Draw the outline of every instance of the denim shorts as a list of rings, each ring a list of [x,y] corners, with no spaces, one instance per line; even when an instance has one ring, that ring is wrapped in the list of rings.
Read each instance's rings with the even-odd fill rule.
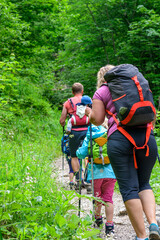
[[[136,169],[134,165],[133,152],[133,146],[127,138],[117,130],[112,134],[110,135],[107,144],[107,149],[109,158],[113,169],[116,176],[120,191],[124,202],[131,199],[138,199],[139,197],[138,192],[148,189],[151,189],[149,182],[152,170],[154,166],[157,156],[157,146],[155,138],[152,131],[148,142],[149,150],[149,155],[150,156],[146,157],[146,149],[136,150],[136,158],[138,169]],[[145,137],[146,129],[144,128],[135,128],[129,131],[128,131],[135,141],[138,146],[143,146],[145,141]]]

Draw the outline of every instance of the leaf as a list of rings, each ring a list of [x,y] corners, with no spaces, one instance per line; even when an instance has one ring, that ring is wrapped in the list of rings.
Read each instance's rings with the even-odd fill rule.
[[[70,227],[72,229],[76,229],[77,228],[80,221],[80,219],[76,214],[72,214],[71,218],[70,219],[70,223],[69,221],[68,227]]]
[[[100,230],[98,229],[93,229],[90,231],[91,230],[85,231],[82,235],[82,236],[85,240],[85,237],[87,240],[90,236],[91,237],[95,236],[100,233]]]
[[[55,215],[55,219],[57,223],[59,226],[60,227],[61,227],[66,224],[67,224],[67,221],[63,216],[58,213]]]

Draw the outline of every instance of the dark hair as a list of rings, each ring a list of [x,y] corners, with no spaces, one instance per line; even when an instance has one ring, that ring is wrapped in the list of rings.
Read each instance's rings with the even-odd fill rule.
[[[79,93],[81,93],[83,90],[83,85],[80,83],[74,83],[72,86],[72,91],[74,94]]]

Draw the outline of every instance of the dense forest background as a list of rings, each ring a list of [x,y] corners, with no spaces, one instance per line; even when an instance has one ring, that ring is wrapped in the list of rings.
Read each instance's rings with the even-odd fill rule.
[[[70,215],[68,211],[75,210],[74,206],[69,203],[76,195],[60,189],[55,180],[50,177],[54,166],[53,161],[61,155],[60,142],[62,135],[62,129],[59,124],[59,120],[63,102],[71,95],[71,87],[74,82],[81,82],[84,86],[84,93],[92,97],[96,87],[96,76],[99,68],[109,63],[115,65],[125,63],[136,65],[149,82],[158,112],[160,88],[160,0],[154,0],[46,0],[0,0],[0,135],[1,151],[0,174],[0,240],[2,232],[3,239],[96,239],[97,229],[88,233],[88,229],[91,225],[89,218],[81,220],[74,214]],[[151,181],[157,202],[160,203],[160,187],[159,166],[157,162],[153,172]],[[160,149],[160,115],[158,114],[155,132],[157,141]]]
[[[95,90],[96,82],[96,74],[100,67],[108,63],[115,65],[123,63],[130,63],[137,66],[147,79],[153,92],[155,103],[158,107],[158,98],[160,95],[160,63],[159,59],[160,53],[160,4],[159,0],[111,0],[107,1],[103,0],[98,1],[94,0],[89,1],[85,0],[74,1],[70,0],[2,0],[0,4],[0,20],[1,24],[0,33],[0,65],[1,71],[0,98],[1,124],[13,120],[15,116],[22,116],[27,113],[33,114],[39,111],[46,116],[50,107],[60,106],[63,102],[71,93],[70,86],[76,81],[81,82],[85,88],[85,94],[92,96]]]

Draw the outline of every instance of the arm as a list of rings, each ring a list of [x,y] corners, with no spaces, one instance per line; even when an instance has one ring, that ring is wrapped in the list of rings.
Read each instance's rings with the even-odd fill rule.
[[[86,136],[83,142],[82,146],[77,149],[76,154],[79,159],[84,159],[88,154],[88,147],[89,139],[86,137],[88,136]]]
[[[63,105],[62,114],[61,112],[60,122],[61,126],[65,126],[65,121],[67,117],[67,110]]]
[[[105,118],[106,110],[105,112],[105,107],[102,101],[97,99],[93,99],[92,108],[93,109],[91,109],[87,107],[85,113],[89,118],[90,122],[97,126],[101,125],[104,122]]]

